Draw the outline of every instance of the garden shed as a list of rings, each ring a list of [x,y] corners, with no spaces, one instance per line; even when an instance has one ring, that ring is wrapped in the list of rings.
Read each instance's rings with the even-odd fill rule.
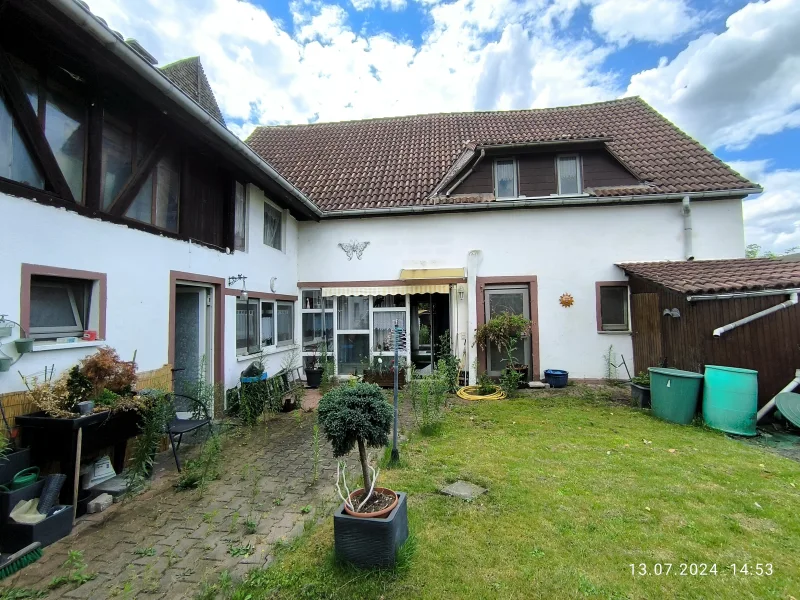
[[[763,405],[791,381],[800,365],[800,307],[797,303],[797,295],[800,290],[800,262],[780,259],[759,258],[755,259],[704,260],[628,263],[619,264],[629,277],[634,363],[637,373],[654,366],[664,366],[699,372],[708,364],[754,369],[759,373],[759,407]]]

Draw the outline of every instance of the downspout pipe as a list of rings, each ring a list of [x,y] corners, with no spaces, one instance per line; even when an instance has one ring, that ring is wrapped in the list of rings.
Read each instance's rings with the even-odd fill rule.
[[[97,20],[94,15],[73,0],[48,0],[50,4],[94,38],[165,96],[179,105],[196,120],[202,123],[217,138],[275,182],[314,215],[317,220],[322,216],[322,212],[316,205],[243,142],[179,89],[158,69],[145,61],[131,48],[108,28]]]
[[[777,394],[763,407],[757,412],[757,421],[759,421],[773,409],[776,403]],[[795,378],[784,388],[779,393],[791,392],[798,386],[800,386],[800,369],[798,369],[795,374]]]
[[[684,256],[686,260],[694,260],[692,233],[692,213],[689,195],[683,197],[682,202],[682,209],[684,229]]]
[[[725,333],[738,327],[754,321],[768,315],[798,304],[798,292],[792,292],[789,299],[779,304],[749,316],[718,328],[713,331],[713,337],[720,337]]]

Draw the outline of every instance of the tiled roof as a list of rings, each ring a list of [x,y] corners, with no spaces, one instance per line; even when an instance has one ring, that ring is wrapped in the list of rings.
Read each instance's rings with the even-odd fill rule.
[[[800,262],[769,258],[750,259],[702,260],[687,261],[626,263],[617,265],[628,273],[654,282],[676,291],[684,293],[711,293],[800,287]]]
[[[219,122],[225,125],[224,119],[212,89],[204,71],[199,57],[190,57],[172,63],[161,68],[162,72],[185,93],[194,100],[205,110]]]
[[[437,114],[306,125],[258,127],[246,142],[322,208],[326,211],[434,204],[440,202],[429,196],[451,169],[455,161],[473,146],[536,143],[574,139],[608,138],[607,147],[649,185],[635,188],[598,188],[594,193],[601,196],[676,193],[753,188],[754,184],[739,175],[699,144],[678,129],[637,96],[608,102],[560,108],[510,111]]]

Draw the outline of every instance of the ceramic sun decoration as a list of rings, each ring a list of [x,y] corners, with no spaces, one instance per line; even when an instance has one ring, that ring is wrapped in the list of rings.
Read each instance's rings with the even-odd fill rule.
[[[561,306],[566,308],[571,307],[574,303],[574,299],[572,295],[568,293],[564,293],[559,297],[559,302]]]

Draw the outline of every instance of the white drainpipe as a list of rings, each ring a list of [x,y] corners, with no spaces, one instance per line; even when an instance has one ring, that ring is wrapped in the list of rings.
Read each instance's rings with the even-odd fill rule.
[[[684,258],[691,261],[694,257],[693,251],[692,228],[692,216],[689,195],[683,197],[682,204],[682,210],[684,225]]]
[[[477,349],[474,344],[475,336],[475,331],[477,327],[478,318],[477,313],[477,274],[482,252],[479,250],[473,250],[468,253],[467,260],[467,313],[468,317],[467,336],[467,365],[465,365],[469,373],[469,385],[476,385],[477,381],[477,376],[476,369],[472,367],[477,363]]]
[[[772,410],[776,403],[776,395],[763,407],[757,412],[757,421],[759,421]],[[800,385],[800,369],[797,369],[795,379],[779,392],[780,393],[790,392]]]
[[[740,326],[751,322],[773,313],[798,304],[798,292],[792,292],[789,299],[777,305],[764,310],[724,326],[718,328],[713,331],[713,336],[719,337],[724,333],[732,330]]]

